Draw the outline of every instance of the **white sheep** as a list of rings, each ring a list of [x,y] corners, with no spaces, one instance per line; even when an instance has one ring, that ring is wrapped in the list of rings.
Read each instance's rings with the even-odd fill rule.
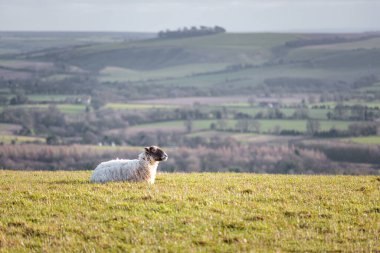
[[[99,183],[103,183],[111,181],[146,181],[151,184],[154,184],[155,179],[158,165],[160,161],[166,161],[168,157],[166,153],[160,148],[155,146],[146,147],[143,153],[138,156],[138,159],[132,160],[118,159],[100,163],[94,170],[90,180],[92,182]]]

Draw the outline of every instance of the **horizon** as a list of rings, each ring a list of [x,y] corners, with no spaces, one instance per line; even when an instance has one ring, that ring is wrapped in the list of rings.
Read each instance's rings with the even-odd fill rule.
[[[11,2],[4,0],[0,0],[0,31],[84,31],[137,32],[152,33],[167,29],[173,30],[182,27],[205,25],[210,26],[218,25],[226,28],[228,32],[240,33],[263,32],[286,33],[295,32],[318,33],[324,32],[337,33],[376,31],[380,31],[380,17],[378,13],[380,2],[369,0],[279,0],[258,0],[254,1],[244,0],[223,0],[219,1],[211,0],[201,1],[177,0],[159,0],[155,1],[147,0],[140,1],[128,0],[111,0],[106,3],[98,0],[70,0],[63,2],[56,0],[16,0]]]
[[[254,34],[252,33],[259,34],[292,34],[296,33],[309,34],[350,34],[373,33],[380,33],[380,29],[374,30],[343,30],[298,30],[280,31],[282,30],[275,31],[267,30],[269,31],[264,30],[260,31],[229,31],[227,28],[225,34]],[[113,30],[0,30],[0,33],[126,33],[147,34],[156,34],[160,31],[166,30],[167,29],[162,29],[157,31],[145,31]],[[183,28],[182,26],[177,28]],[[174,28],[169,30],[175,30]]]

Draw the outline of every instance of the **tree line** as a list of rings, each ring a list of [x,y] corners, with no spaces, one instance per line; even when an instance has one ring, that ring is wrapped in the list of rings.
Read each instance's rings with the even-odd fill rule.
[[[359,146],[352,146],[352,144],[342,144],[338,147],[316,146],[312,148],[293,145],[280,145],[274,146],[249,144],[245,145],[229,140],[225,140],[218,143],[215,142],[213,147],[201,146],[193,148],[187,147],[166,148],[170,157],[168,161],[160,164],[160,171],[175,172],[241,172],[299,174],[378,174],[376,167],[361,164],[362,160],[373,161],[377,166],[380,153],[379,147]],[[101,161],[118,158],[130,158],[137,157],[139,150],[125,148],[101,149],[89,146],[61,146],[33,145],[12,145],[0,146],[0,169],[49,170],[93,170]],[[356,164],[348,164],[340,161],[345,161],[349,159]]]
[[[184,38],[197,36],[201,36],[217,34],[226,32],[226,29],[222,27],[218,26],[210,27],[204,26],[200,26],[199,28],[195,26],[189,27],[191,28],[186,27],[180,28],[176,30],[170,30],[168,29],[164,31],[160,31],[158,34],[159,39],[160,38]]]

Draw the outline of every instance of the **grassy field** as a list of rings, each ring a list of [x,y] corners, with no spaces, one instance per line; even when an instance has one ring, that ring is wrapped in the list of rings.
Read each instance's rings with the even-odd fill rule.
[[[344,252],[376,252],[380,250],[380,177],[326,176],[294,176],[239,174],[159,174],[155,185],[151,186],[144,183],[111,183],[99,185],[89,183],[90,172],[24,172],[0,171],[0,252],[95,252],[106,251],[110,252],[125,251],[150,252],[154,251],[175,252],[231,252],[242,251],[279,252],[286,251],[321,252],[325,251]]]
[[[152,71],[140,71],[123,68],[109,66],[101,70],[100,73],[101,74],[100,81],[104,82],[108,81],[112,82],[119,81],[140,81],[152,79],[178,78],[181,77],[192,76],[190,75],[214,71],[219,71],[225,69],[227,64],[216,64],[190,64],[182,66],[178,66]]]
[[[163,108],[163,109],[167,108],[171,108],[175,107],[170,105],[156,104],[147,104],[129,103],[109,103],[104,106],[107,108],[108,108],[116,110],[143,110],[154,109]]]
[[[52,102],[62,102],[69,98],[74,99],[79,97],[81,96],[71,95],[28,95],[28,100],[35,102],[43,102],[47,101]]]
[[[20,130],[21,126],[20,126],[16,124],[10,124],[4,123],[0,123],[0,134],[2,135],[7,134],[11,134],[12,132]]]
[[[281,130],[294,130],[302,132],[306,131],[307,120],[269,120],[263,119],[265,120],[257,120],[260,124],[260,132],[272,132],[275,127],[279,126]],[[139,129],[141,130],[159,130],[165,128],[175,129],[181,130],[185,128],[185,122],[180,120],[178,121],[168,121],[149,124],[144,124],[135,126],[128,128],[131,130]],[[320,125],[321,130],[329,131],[332,128],[344,130],[348,129],[348,126],[355,122],[349,121],[337,121],[333,120],[329,121],[325,121],[321,120]],[[210,129],[210,124],[214,123],[218,124],[216,120],[193,120],[193,130],[205,130]],[[238,121],[230,119],[231,120],[226,120],[227,128],[234,129]]]
[[[265,113],[269,111],[269,109],[265,108],[256,107],[236,106],[234,107],[229,107],[229,109],[236,112],[240,112],[245,113],[249,115],[254,116],[258,113],[261,112]],[[323,120],[327,119],[327,113],[331,110],[325,109],[309,109],[307,112],[310,118]],[[291,117],[296,111],[296,109],[292,108],[280,108],[279,110],[287,117]]]
[[[88,32],[65,32],[61,33],[57,32],[0,32],[2,42],[0,46],[0,55],[12,53],[20,53],[36,51],[45,50],[51,48],[58,48],[97,43],[103,43],[118,42],[133,39],[142,39],[154,37],[154,34],[138,33],[110,33]]]
[[[356,100],[349,100],[351,101],[346,101],[341,105],[350,106],[359,105],[366,106],[370,108],[380,108],[380,101],[371,101],[371,102]],[[328,107],[333,108],[339,103],[335,102],[324,102],[322,103],[318,103],[315,105],[324,106],[330,106]]]
[[[363,137],[358,137],[346,138],[343,140],[347,141],[351,141],[356,143],[365,144],[371,144],[380,145],[380,136],[365,136]]]
[[[1,135],[0,133],[0,143],[6,144],[15,143],[15,144],[20,143],[29,143],[34,142],[45,143],[46,141],[46,139],[41,137],[25,136],[7,135]]]
[[[63,113],[73,115],[85,112],[85,110],[86,106],[81,104],[56,104],[58,105],[54,105]],[[50,105],[48,104],[22,104],[24,105],[20,105],[8,106],[7,108],[11,109],[14,108],[33,109],[48,109]],[[0,112],[5,108],[0,106]]]

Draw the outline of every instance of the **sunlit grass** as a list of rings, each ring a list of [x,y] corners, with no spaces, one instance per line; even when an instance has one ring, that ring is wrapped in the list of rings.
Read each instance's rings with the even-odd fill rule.
[[[169,105],[155,104],[147,104],[129,103],[109,103],[104,107],[117,110],[145,110],[159,108],[172,108],[174,107]]]
[[[4,252],[77,252],[126,251],[149,252],[154,251],[177,252],[234,252],[238,251],[283,252],[295,251],[312,252],[340,251],[345,252],[374,252],[380,250],[379,232],[380,226],[380,177],[338,176],[291,176],[218,173],[194,174],[159,174],[155,185],[150,186],[145,183],[121,183],[93,184],[89,183],[90,172],[22,172],[0,171],[0,249]]]
[[[7,135],[0,135],[0,143],[4,144],[8,144],[13,143],[13,144],[22,143],[32,143],[30,142],[36,143],[36,142],[40,143],[44,143],[46,142],[45,138],[39,137],[29,136],[25,136]]]
[[[365,144],[371,144],[380,145],[380,136],[366,136],[362,137],[355,137],[342,139],[344,140],[351,141],[356,143]]]

